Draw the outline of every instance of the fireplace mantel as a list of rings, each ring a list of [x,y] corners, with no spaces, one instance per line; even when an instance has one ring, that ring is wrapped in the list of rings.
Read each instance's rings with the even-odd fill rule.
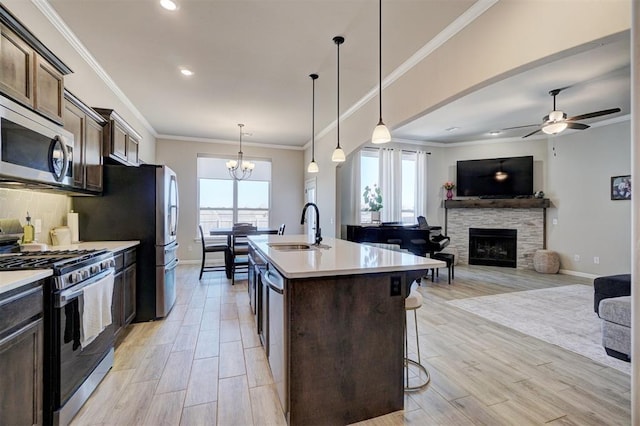
[[[464,208],[523,208],[527,209],[538,208],[546,208],[550,207],[550,200],[546,198],[514,198],[510,199],[469,199],[447,200],[444,201],[444,205],[445,209]]]

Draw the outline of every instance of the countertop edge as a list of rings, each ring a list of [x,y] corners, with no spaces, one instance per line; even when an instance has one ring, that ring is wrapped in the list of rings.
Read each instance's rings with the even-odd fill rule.
[[[10,271],[0,272],[0,294],[2,294],[42,279],[52,276],[53,271],[49,269],[44,269],[40,270],[30,270]]]
[[[323,242],[330,246],[329,250],[338,250],[335,261],[331,265],[331,255],[326,265],[321,265],[321,260],[314,256],[310,259],[309,255],[317,253],[322,254],[331,252],[320,249],[316,252],[308,251],[285,253],[269,248],[267,243],[274,242],[292,242],[307,243],[306,235],[261,235],[248,237],[252,244],[284,277],[289,279],[312,278],[400,272],[425,271],[429,269],[445,267],[446,263],[438,260],[417,256],[412,254],[384,249],[333,238],[326,238]],[[372,260],[363,262],[362,257],[369,255]],[[349,257],[357,252],[359,255]],[[315,258],[317,263],[312,262]]]

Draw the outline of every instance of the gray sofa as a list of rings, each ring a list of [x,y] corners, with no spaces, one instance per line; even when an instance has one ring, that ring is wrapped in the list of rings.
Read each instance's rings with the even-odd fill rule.
[[[608,355],[628,362],[630,361],[631,351],[631,296],[621,296],[620,297],[606,298],[601,300],[599,304],[598,314],[602,320],[602,343]]]

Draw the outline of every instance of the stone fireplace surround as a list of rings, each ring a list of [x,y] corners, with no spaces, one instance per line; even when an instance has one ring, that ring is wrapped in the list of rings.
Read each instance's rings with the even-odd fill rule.
[[[490,228],[513,229],[517,230],[517,269],[533,269],[533,257],[536,250],[545,248],[546,220],[546,209],[550,204],[548,199],[519,199],[497,200],[471,199],[467,200],[445,200],[445,234],[451,238],[451,246],[455,246],[458,252],[458,261],[462,264],[468,264],[469,238],[469,228]]]

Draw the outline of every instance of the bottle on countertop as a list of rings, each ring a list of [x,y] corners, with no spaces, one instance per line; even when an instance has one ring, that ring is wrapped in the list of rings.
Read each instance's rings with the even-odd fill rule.
[[[27,222],[25,226],[24,224],[23,231],[23,238],[22,242],[25,244],[27,243],[31,243],[34,241],[35,233],[35,229],[33,225],[31,223],[31,218],[29,214],[29,212],[27,212],[27,214],[26,218]]]

